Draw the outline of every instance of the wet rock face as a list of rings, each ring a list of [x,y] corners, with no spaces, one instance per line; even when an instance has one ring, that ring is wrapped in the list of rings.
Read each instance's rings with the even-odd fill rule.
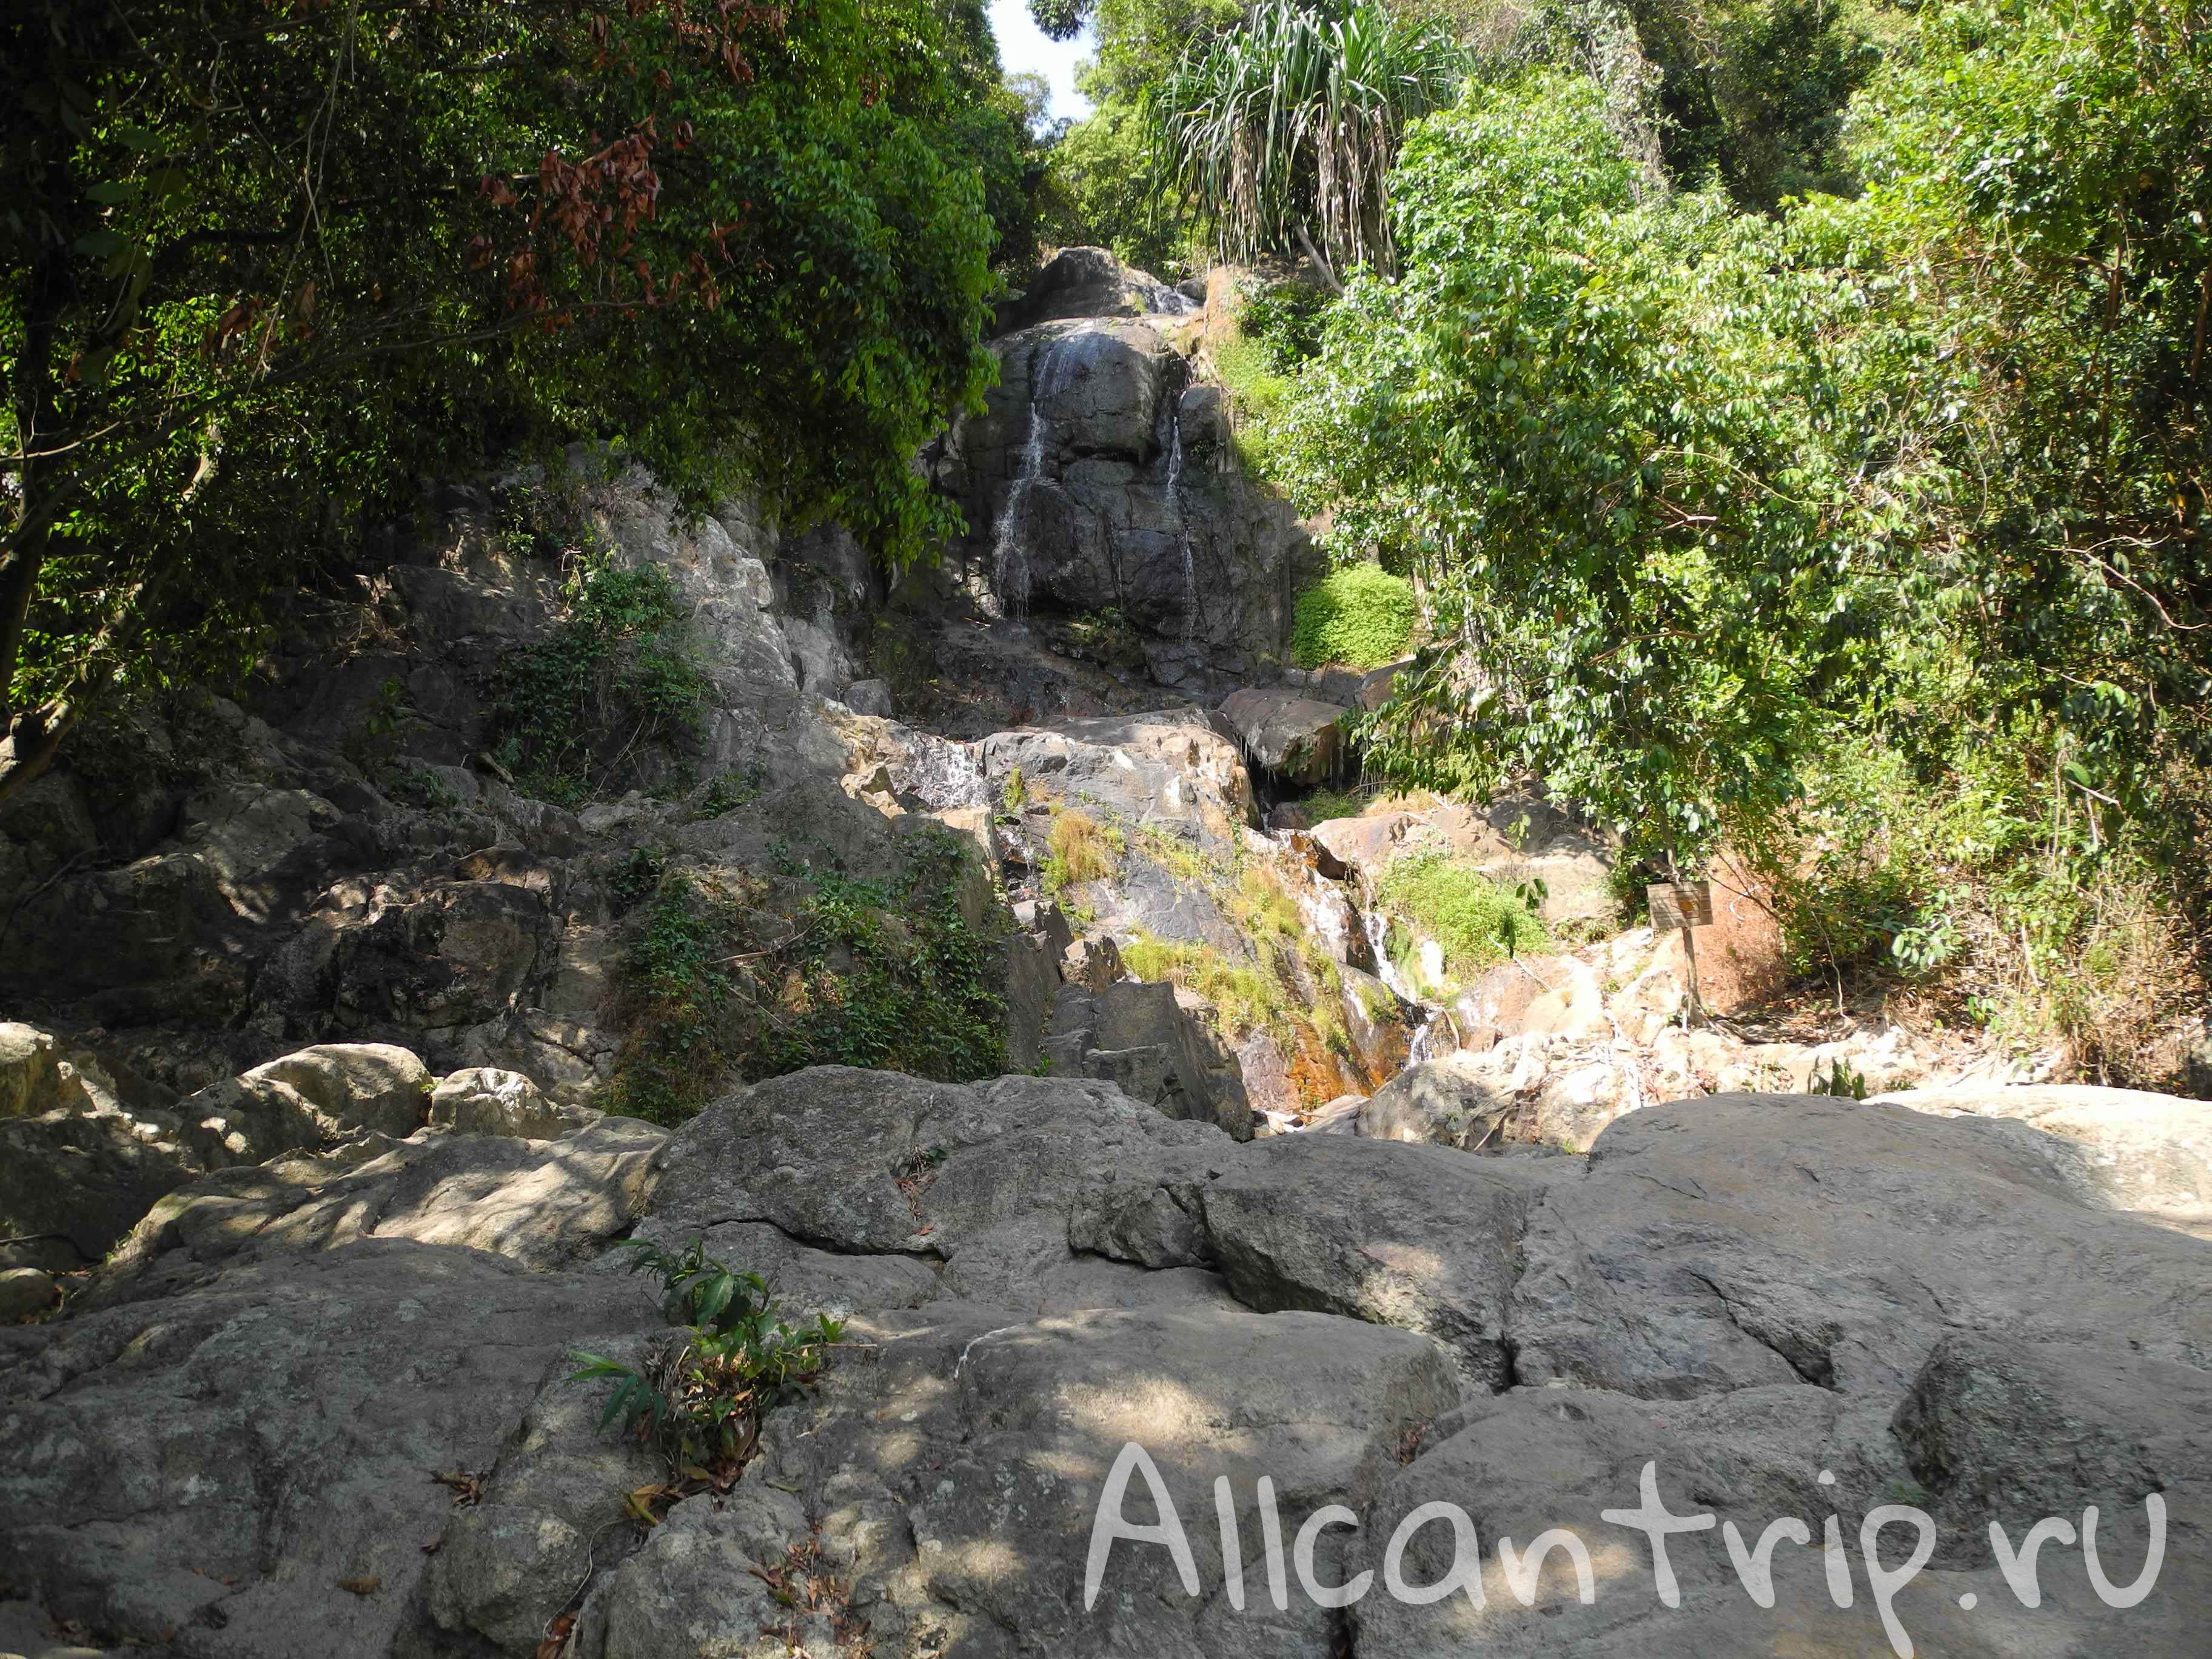
[[[1281,657],[1296,592],[1321,569],[1319,556],[1291,509],[1241,474],[1218,392],[1193,384],[1193,373],[1173,335],[1188,301],[1134,272],[1113,276],[1110,254],[1072,249],[1047,270],[1015,330],[994,343],[1002,375],[984,413],[964,420],[933,456],[938,483],[961,502],[970,532],[957,552],[973,585],[1007,613],[1115,613],[1137,633],[1148,672],[1164,683],[1203,688],[1212,677],[1243,675]]]
[[[1005,328],[1018,328],[1055,319],[1188,314],[1198,308],[1195,301],[1180,289],[1159,282],[1144,271],[1122,265],[1109,250],[1094,246],[1063,249],[1001,313]]]

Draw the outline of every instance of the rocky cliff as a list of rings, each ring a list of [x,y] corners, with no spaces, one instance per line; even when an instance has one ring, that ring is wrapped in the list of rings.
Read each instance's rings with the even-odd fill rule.
[[[250,689],[94,733],[0,823],[0,1655],[580,1659],[1523,1655],[2198,1654],[2212,1607],[2212,1103],[2048,1083],[2048,1062],[1881,1019],[1760,1007],[1773,951],[1747,879],[1698,945],[1721,1022],[1686,1018],[1680,943],[1617,923],[1613,848],[1539,789],[1484,803],[1316,793],[1354,771],[1346,722],[1389,678],[1280,665],[1290,603],[1313,557],[1289,511],[1245,477],[1192,350],[1199,299],[1076,249],[1005,312],[1000,390],[924,458],[970,526],[939,569],[887,579],[834,526],[786,535],[739,502],[688,512],[641,471],[600,453],[430,493],[356,588],[298,594]],[[735,1429],[710,1452],[625,1425],[582,1353]],[[1170,1504],[1182,1542],[1092,1540],[1102,1508],[1141,1528]],[[818,1315],[843,1322],[795,1376],[763,1381]],[[1692,1523],[1658,1550],[1632,1517],[1658,1502]],[[714,1346],[771,1296],[741,1354]]]
[[[930,459],[934,477],[963,507],[970,533],[952,552],[963,579],[997,611],[1010,617],[1115,617],[1133,633],[1135,651],[1155,682],[1208,694],[1284,663],[1295,595],[1321,568],[1318,555],[1290,507],[1243,473],[1221,391],[1200,380],[1190,359],[1200,338],[1199,302],[1138,276],[1115,280],[1100,250],[1065,252],[1042,272],[1016,318],[1035,319],[994,341],[1001,376],[984,413],[961,422]]]

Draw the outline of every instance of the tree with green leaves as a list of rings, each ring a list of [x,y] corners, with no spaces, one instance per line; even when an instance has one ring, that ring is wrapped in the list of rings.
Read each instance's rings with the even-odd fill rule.
[[[2058,823],[2086,823],[2090,845],[2175,807],[2212,754],[2212,459],[2204,407],[2212,302],[2212,39],[2172,0],[2003,0],[1946,9],[1900,45],[1854,103],[1845,143],[1866,189],[1853,201],[1819,197],[1778,217],[1742,211],[1717,189],[1641,197],[1594,82],[1547,70],[1508,80],[1414,127],[1393,187],[1402,276],[1355,281],[1289,414],[1281,453],[1346,555],[1373,552],[1424,579],[1437,639],[1376,728],[1374,760],[1387,770],[1473,789],[1532,770],[1656,850],[1691,860],[1729,828],[1756,825],[1796,801],[1807,764],[1844,744],[1889,744],[1939,770],[1980,746],[2006,745]]]
[[[200,679],[251,656],[261,599],[311,555],[338,557],[363,514],[400,505],[422,471],[453,471],[536,441],[620,438],[692,498],[743,484],[788,521],[835,516],[895,561],[917,556],[948,514],[908,466],[912,450],[983,386],[993,208],[1018,213],[1023,181],[992,180],[998,154],[1026,141],[1018,108],[980,122],[971,94],[997,72],[931,0],[823,0],[795,11],[730,0],[599,5],[586,0],[307,0],[297,5],[32,0],[0,24],[0,798],[39,772],[84,711],[119,692]]]
[[[1406,123],[1452,101],[1466,74],[1466,58],[1446,33],[1431,26],[1401,21],[1373,0],[1337,9],[1288,0],[1266,0],[1236,29],[1192,46],[1172,73],[1146,95],[1146,109],[1160,179],[1213,226],[1220,254],[1231,260],[1304,250],[1338,266],[1393,264],[1389,179]]]
[[[1287,423],[1290,465],[1305,494],[1334,507],[1335,540],[1424,578],[1438,644],[1399,678],[1395,703],[1374,736],[1371,764],[1435,784],[1480,791],[1528,770],[1658,849],[1687,858],[1710,842],[1722,811],[1773,804],[1790,789],[1790,768],[1820,725],[1820,689],[1864,627],[1846,517],[1854,483],[1822,454],[1818,333],[1833,319],[1825,285],[1778,274],[1778,234],[1710,195],[1636,201],[1637,171],[1607,128],[1601,87],[1547,70],[1486,90],[1413,129],[1394,188],[1403,276],[1363,275],[1335,312]]]

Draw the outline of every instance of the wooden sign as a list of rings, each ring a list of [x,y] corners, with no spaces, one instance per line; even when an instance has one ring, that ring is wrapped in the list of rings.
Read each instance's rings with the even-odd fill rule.
[[[1714,921],[1710,885],[1705,881],[1678,884],[1656,884],[1647,886],[1647,899],[1652,927],[1662,930],[1709,926]]]

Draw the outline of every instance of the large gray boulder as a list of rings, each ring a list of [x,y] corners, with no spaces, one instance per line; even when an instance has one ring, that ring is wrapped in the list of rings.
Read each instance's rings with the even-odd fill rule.
[[[1261,1141],[1233,1170],[1204,1186],[1200,1193],[1206,1244],[1235,1295],[1260,1310],[1311,1309],[1425,1333],[1449,1346],[1463,1380],[1477,1389],[1494,1392],[1510,1385],[1514,1370],[1504,1338],[1509,1301],[1518,1272],[1515,1249],[1543,1184],[1528,1165],[1466,1157],[1441,1148],[1370,1145],[1331,1134],[1293,1134]]]
[[[1852,1434],[1850,1401],[1814,1385],[1785,1382],[1690,1401],[1643,1401],[1602,1391],[1531,1389],[1474,1401],[1437,1427],[1415,1462],[1395,1474],[1365,1521],[1352,1565],[1376,1572],[1377,1586],[1352,1609],[1354,1652],[1385,1652],[1398,1659],[1459,1659],[1470,1653],[1681,1659],[1770,1659],[1771,1656],[1935,1654],[1954,1659],[2017,1659],[2029,1654],[2190,1654],[2202,1587],[2178,1584],[2172,1534],[2157,1593],[2128,1612],[2108,1608],[2091,1592],[2077,1549],[2047,1547],[2039,1559],[2040,1605],[2029,1609],[1996,1565],[1944,1559],[1950,1544],[1986,1540],[1978,1528],[1941,1527],[1936,1559],[1889,1598],[1898,1646],[1869,1584],[1863,1547],[1863,1516],[1883,1505],[1925,1504],[1908,1473],[1877,1478],[1851,1466],[1836,1447]],[[1480,1540],[1481,1608],[1462,1593],[1416,1607],[1380,1590],[1388,1542],[1420,1504],[1457,1505]],[[1665,1540],[1675,1605],[1660,1600],[1647,1537],[1604,1517],[1637,1509],[1646,1469],[1667,1510],[1709,1523]],[[2115,1506],[2107,1492],[2097,1540],[2107,1573],[2125,1585],[2144,1562],[2141,1501]],[[1811,1548],[1783,1538],[1771,1552],[1770,1606],[1753,1601],[1720,1528],[1733,1527],[1747,1562],[1771,1524],[1789,1516],[1806,1526]],[[1591,1568],[1591,1600],[1582,1601],[1570,1555],[1556,1551],[1517,1588],[1501,1561],[1508,1540],[1517,1556],[1544,1534],[1578,1540]],[[1431,1585],[1455,1565],[1451,1528],[1434,1521],[1413,1532],[1401,1565],[1406,1583]],[[2046,1510],[2040,1493],[2002,1511],[2012,1542],[2046,1514],[2082,1522],[2079,1485]],[[1877,1538],[1884,1568],[1901,1569],[1916,1542],[1911,1525],[1893,1520]],[[1839,1607],[1827,1576],[1830,1562],[1848,1577],[1850,1606]],[[1841,1548],[1831,1558],[1821,1547],[1824,1522],[1835,1515]]]
[[[951,1308],[863,1323],[854,1335],[877,1346],[865,1361],[833,1368],[817,1397],[770,1420],[762,1455],[731,1502],[690,1498],[592,1596],[578,1622],[578,1659],[691,1659],[699,1653],[781,1655],[794,1638],[834,1653],[863,1627],[878,1656],[1187,1656],[1188,1659],[1328,1659],[1334,1620],[1299,1592],[1285,1613],[1272,1611],[1260,1567],[1258,1483],[1269,1478],[1285,1528],[1329,1503],[1360,1507],[1407,1437],[1457,1402],[1458,1389],[1437,1349],[1423,1338],[1310,1312],[1269,1316],[1220,1310],[1097,1311],[1010,1323],[993,1311]],[[1147,1454],[1186,1533],[1200,1594],[1189,1595],[1166,1548],[1123,1543],[1109,1553],[1091,1606],[1085,1607],[1086,1552],[1109,1477],[1130,1443]],[[1228,1480],[1255,1607],[1241,1615],[1228,1606],[1212,1483]],[[1132,1523],[1155,1518],[1145,1479],[1135,1478],[1121,1506]],[[1324,1535],[1316,1572],[1335,1583],[1339,1530]],[[822,1595],[778,1598],[763,1579],[820,1584]]]
[[[119,1089],[88,1055],[64,1060],[49,1038],[21,1026],[8,1028],[26,1114],[0,1119],[0,1226],[9,1237],[42,1241],[40,1264],[68,1268],[97,1261],[164,1195],[209,1170],[249,1165],[293,1151],[330,1147],[368,1135],[404,1137],[421,1125],[433,1079],[412,1053],[388,1045],[322,1045],[288,1054],[171,1104],[139,1103],[135,1090]]]
[[[1275,690],[1248,688],[1233,692],[1221,706],[1221,715],[1237,732],[1244,752],[1252,763],[1290,783],[1318,783],[1334,775],[1347,751],[1340,724],[1346,713],[1346,708]]]
[[[1122,265],[1109,250],[1098,247],[1073,247],[1061,250],[1004,310],[1010,326],[1022,327],[1053,319],[1184,314],[1195,308],[1185,295],[1139,270]]]
[[[1923,1112],[1996,1118],[2025,1123],[2055,1138],[2052,1152],[2078,1179],[2082,1188],[2112,1206],[2202,1238],[2212,1240],[2212,1103],[2148,1092],[2080,1085],[1966,1085],[1899,1091],[1875,1097],[1880,1102]]]
[[[1587,1179],[1553,1188],[1523,1241],[1528,1267],[1516,1290],[1514,1328],[1524,1382],[1559,1381],[1665,1399],[1800,1380],[1850,1392],[1902,1390],[1942,1336],[1965,1325],[2179,1358],[2212,1333],[2195,1289],[2207,1257],[2203,1244],[2085,1204],[2050,1158],[2047,1139],[2018,1125],[1965,1117],[1948,1120],[1826,1096],[1735,1096],[1648,1107],[1614,1121],[1596,1141]]]
[[[418,1057],[407,1049],[386,1043],[319,1044],[279,1058],[188,1097],[176,1109],[196,1142],[213,1135],[202,1147],[210,1161],[254,1162],[294,1148],[323,1144],[360,1129],[403,1138],[423,1124],[435,1079]]]
[[[235,1267],[212,1286],[0,1336],[0,1581],[111,1644],[229,1659],[276,1654],[386,1655],[419,1623],[418,1598],[430,1554],[453,1521],[455,1492],[433,1477],[484,1470],[549,1374],[571,1368],[566,1351],[653,1322],[650,1305],[633,1285],[606,1276],[541,1276],[494,1255],[404,1239],[370,1239],[330,1251],[274,1255]]]
[[[1500,1157],[1331,1134],[1241,1145],[1090,1080],[1016,1077],[969,1086],[820,1067],[732,1094],[671,1139],[616,1119],[554,1144],[423,1132],[217,1174],[141,1231],[155,1260],[123,1302],[0,1336],[0,1578],[97,1644],[223,1659],[292,1652],[528,1658],[566,1617],[574,1659],[683,1659],[870,1646],[879,1659],[1052,1655],[1229,1659],[1364,1653],[1692,1658],[1893,1652],[1901,1629],[1924,1651],[1983,1659],[2117,1652],[2194,1659],[2212,1609],[2212,1323],[2203,1291],[2212,1245],[2122,1212],[2081,1181],[2075,1147],[2025,1123],[1814,1097],[1726,1097],[1648,1107],[1607,1128],[1588,1158]],[[666,1469],[595,1419],[605,1391],[564,1383],[572,1346],[643,1364],[665,1338],[647,1286],[592,1258],[650,1194],[636,1236],[766,1272],[793,1312],[838,1306],[855,1316],[822,1382],[769,1414],[757,1461],[646,1526],[625,1500]],[[1475,1534],[1481,1591],[1414,1601],[1384,1589],[1400,1526],[1431,1504],[1457,1505]],[[1085,1598],[1092,1522],[1133,1443],[1178,1513],[1198,1588],[1159,1542],[1117,1542]],[[1677,1607],[1656,1592],[1650,1543],[1625,1525],[1646,1476],[1669,1511],[1733,1524],[1745,1552],[1781,1516],[1808,1523],[1771,1551],[1772,1605],[1747,1595],[1719,1525],[1668,1539]],[[2123,1611],[2090,1583],[2077,1535],[2043,1548],[2040,1606],[2024,1607],[1989,1526],[2015,1547],[2046,1516],[2086,1534],[2094,1506],[2102,1571],[2124,1586],[2142,1571],[2154,1515],[2166,1540],[2154,1592]],[[1931,1554],[1903,1588],[1869,1581],[1861,1540],[1872,1515],[1889,1570],[1912,1543],[1901,1504],[1927,1516]],[[1453,1529],[1433,1508],[1396,1563],[1411,1585],[1434,1585],[1455,1565]],[[1280,1522],[1287,1607],[1274,1607],[1264,1565],[1263,1475]],[[1242,1610],[1229,1592],[1216,1480],[1240,1539]],[[1352,1607],[1327,1608],[1306,1589],[1376,1574]],[[1157,1519],[1141,1474],[1120,1506],[1130,1523]],[[1526,1572],[1517,1553],[1551,1532],[1548,1564]],[[1563,1528],[1592,1565],[1584,1602]]]
[[[1066,720],[1050,728],[1024,728],[996,733],[981,741],[977,758],[993,799],[1003,799],[1012,777],[1019,773],[1024,797],[1125,823],[1191,836],[1208,843],[1234,842],[1239,827],[1252,822],[1254,800],[1251,782],[1232,735],[1204,711],[1171,709],[1137,715]]]
[[[64,1082],[59,1046],[52,1035],[29,1025],[15,1022],[0,1022],[0,1119],[42,1115],[64,1105]]]
[[[514,1071],[486,1066],[465,1068],[438,1080],[428,1100],[427,1120],[428,1126],[465,1134],[489,1134],[539,1139],[556,1139],[597,1122],[602,1115],[592,1108],[559,1105],[547,1100],[530,1079]]]
[[[322,1152],[301,1153],[210,1175],[161,1199],[120,1247],[92,1293],[97,1302],[175,1292],[185,1285],[204,1283],[234,1261],[333,1249],[362,1238],[403,1239],[487,1252],[542,1271],[568,1265],[599,1250],[642,1216],[660,1176],[669,1133],[635,1120],[613,1116],[551,1145],[503,1136],[452,1136],[425,1131],[404,1142],[371,1135]]]
[[[1056,999],[1042,1048],[1055,1075],[1098,1078],[1171,1118],[1199,1121],[1216,1125],[1240,1141],[1251,1139],[1256,1125],[1236,1058],[1182,1006],[1171,982],[1123,980],[1090,987],[1065,983]]]
[[[1509,1084],[1492,1068],[1483,1066],[1475,1055],[1458,1051],[1405,1069],[1368,1099],[1358,1113],[1357,1133],[1368,1139],[1432,1144],[1469,1150],[1499,1140],[1516,1103]]]
[[[951,1296],[1033,1314],[1152,1300],[1165,1291],[1218,1304],[1218,1285],[1200,1274],[1164,1287],[1135,1267],[1097,1260],[1070,1240],[1077,1209],[1101,1188],[1175,1175],[1197,1180],[1235,1154],[1236,1146],[1213,1125],[1175,1121],[1107,1083],[1070,1078],[1008,1077],[974,1085],[940,1085],[892,1074],[824,1066],[769,1080],[720,1100],[675,1135],[653,1212],[639,1225],[637,1237],[677,1245],[698,1234],[725,1260],[750,1261],[798,1306],[847,1310],[917,1306]]]

